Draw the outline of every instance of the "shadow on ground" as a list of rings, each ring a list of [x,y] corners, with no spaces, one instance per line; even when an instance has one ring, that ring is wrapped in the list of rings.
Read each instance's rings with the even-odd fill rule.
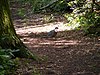
[[[30,5],[25,5],[21,4],[14,0],[11,1],[11,6],[12,14],[16,31],[20,38],[31,51],[32,53],[36,54],[46,60],[39,63],[38,63],[32,60],[26,59],[20,59],[20,64],[18,70],[16,71],[16,75],[33,75],[34,71],[35,73],[35,68],[39,71],[40,75],[100,75],[100,37],[92,37],[92,38],[85,36],[84,35],[83,31],[74,30],[66,31],[62,31],[58,32],[57,36],[53,38],[44,38],[44,35],[45,37],[47,33],[41,32],[37,33],[37,31],[40,31],[44,29],[42,28],[38,29],[34,29],[37,28],[45,26],[48,26],[45,30],[46,32],[49,28],[50,30],[55,27],[54,25],[58,26],[62,26],[67,22],[66,19],[60,16],[59,15],[59,14],[54,16],[54,21],[51,23],[44,23],[43,19],[44,15],[42,14],[33,14],[29,8],[31,8]],[[21,8],[21,9],[25,8],[25,10],[24,10],[26,15],[21,17],[18,13],[19,9],[17,8]],[[64,29],[66,27],[61,27],[61,29]],[[49,24],[51,28],[48,27]]]
[[[85,36],[84,35],[83,31],[73,30],[69,31],[66,31],[58,32],[57,36],[53,38],[44,38],[43,36],[47,34],[45,33],[39,33],[37,34],[33,33],[29,33],[22,35],[24,36],[20,35],[20,36],[23,42],[30,48],[32,52],[45,59],[46,59],[46,61],[39,63],[37,63],[31,62],[30,65],[34,64],[36,66],[40,73],[40,75],[99,75],[100,73],[100,47],[100,37],[92,37],[92,38]]]

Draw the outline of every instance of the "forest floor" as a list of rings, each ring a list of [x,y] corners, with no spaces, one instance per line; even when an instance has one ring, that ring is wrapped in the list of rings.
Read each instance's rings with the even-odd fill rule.
[[[17,71],[16,72],[17,74],[15,75],[39,75],[38,72],[41,75],[100,75],[100,37],[92,37],[84,36],[84,32],[81,30],[71,30],[71,27],[65,26],[67,21],[61,16],[56,14],[54,17],[53,21],[49,23],[43,21],[43,16],[44,18],[45,14],[32,14],[27,16],[27,18],[21,18],[17,15],[17,11],[15,11],[19,8],[13,9],[13,8],[17,6],[12,5],[12,13],[14,25],[17,33],[20,37],[21,39],[24,43],[31,51],[33,53],[44,59],[44,61],[38,62],[28,59],[18,59],[20,60],[19,65],[20,65]],[[59,27],[59,31],[56,37],[52,38],[44,38],[47,32],[55,28],[57,26]]]

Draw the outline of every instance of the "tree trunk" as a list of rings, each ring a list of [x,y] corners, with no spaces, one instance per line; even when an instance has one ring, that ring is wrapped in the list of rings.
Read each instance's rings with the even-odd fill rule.
[[[17,50],[17,49],[20,51],[12,53],[17,57],[34,58],[35,60],[35,57],[33,55],[23,43],[19,38],[17,35],[13,25],[10,13],[10,10],[8,0],[0,0],[0,46],[4,49],[8,49]]]

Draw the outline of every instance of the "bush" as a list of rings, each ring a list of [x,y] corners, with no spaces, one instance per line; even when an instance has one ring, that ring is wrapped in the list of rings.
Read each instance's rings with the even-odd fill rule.
[[[44,11],[49,12],[61,12],[61,13],[70,11],[70,7],[68,6],[67,2],[64,1],[66,0],[56,0],[58,1],[54,0],[56,1],[52,0],[17,0],[18,2],[24,5],[26,5],[31,6],[29,7],[33,10],[31,11],[35,13],[39,12],[43,12],[41,11],[46,12]],[[42,7],[46,7],[44,6],[48,6],[48,7],[41,10]],[[21,14],[21,12],[18,13]]]
[[[70,14],[65,14],[64,16],[68,21],[67,26],[70,26],[72,28],[70,29],[75,29],[79,27],[80,25],[79,19],[79,15],[72,13]]]
[[[100,32],[100,24],[99,20],[100,22],[100,17],[97,13],[93,12],[94,13],[89,12],[87,13],[83,16],[80,16],[80,23],[83,27],[84,30],[86,34],[99,34]]]
[[[0,75],[12,75],[15,71],[18,64],[17,61],[19,60],[15,59],[12,59],[13,53],[12,55],[12,50],[10,49],[4,49],[0,48]]]
[[[67,18],[68,22],[68,24],[67,25],[72,27],[72,29],[78,28],[77,29],[81,28],[85,33],[86,35],[89,34],[96,35],[100,35],[100,16],[95,12],[91,13],[93,12],[84,12],[82,13],[78,13],[80,14],[75,13],[67,14],[63,15]]]

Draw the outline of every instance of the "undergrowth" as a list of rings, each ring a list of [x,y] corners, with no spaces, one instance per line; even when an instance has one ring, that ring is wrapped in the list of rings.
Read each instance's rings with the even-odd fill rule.
[[[15,56],[12,54],[12,50],[10,49],[4,49],[0,48],[0,75],[13,75],[14,74],[16,69],[17,69],[18,63],[18,59],[16,58],[17,59],[12,59],[12,56]]]

